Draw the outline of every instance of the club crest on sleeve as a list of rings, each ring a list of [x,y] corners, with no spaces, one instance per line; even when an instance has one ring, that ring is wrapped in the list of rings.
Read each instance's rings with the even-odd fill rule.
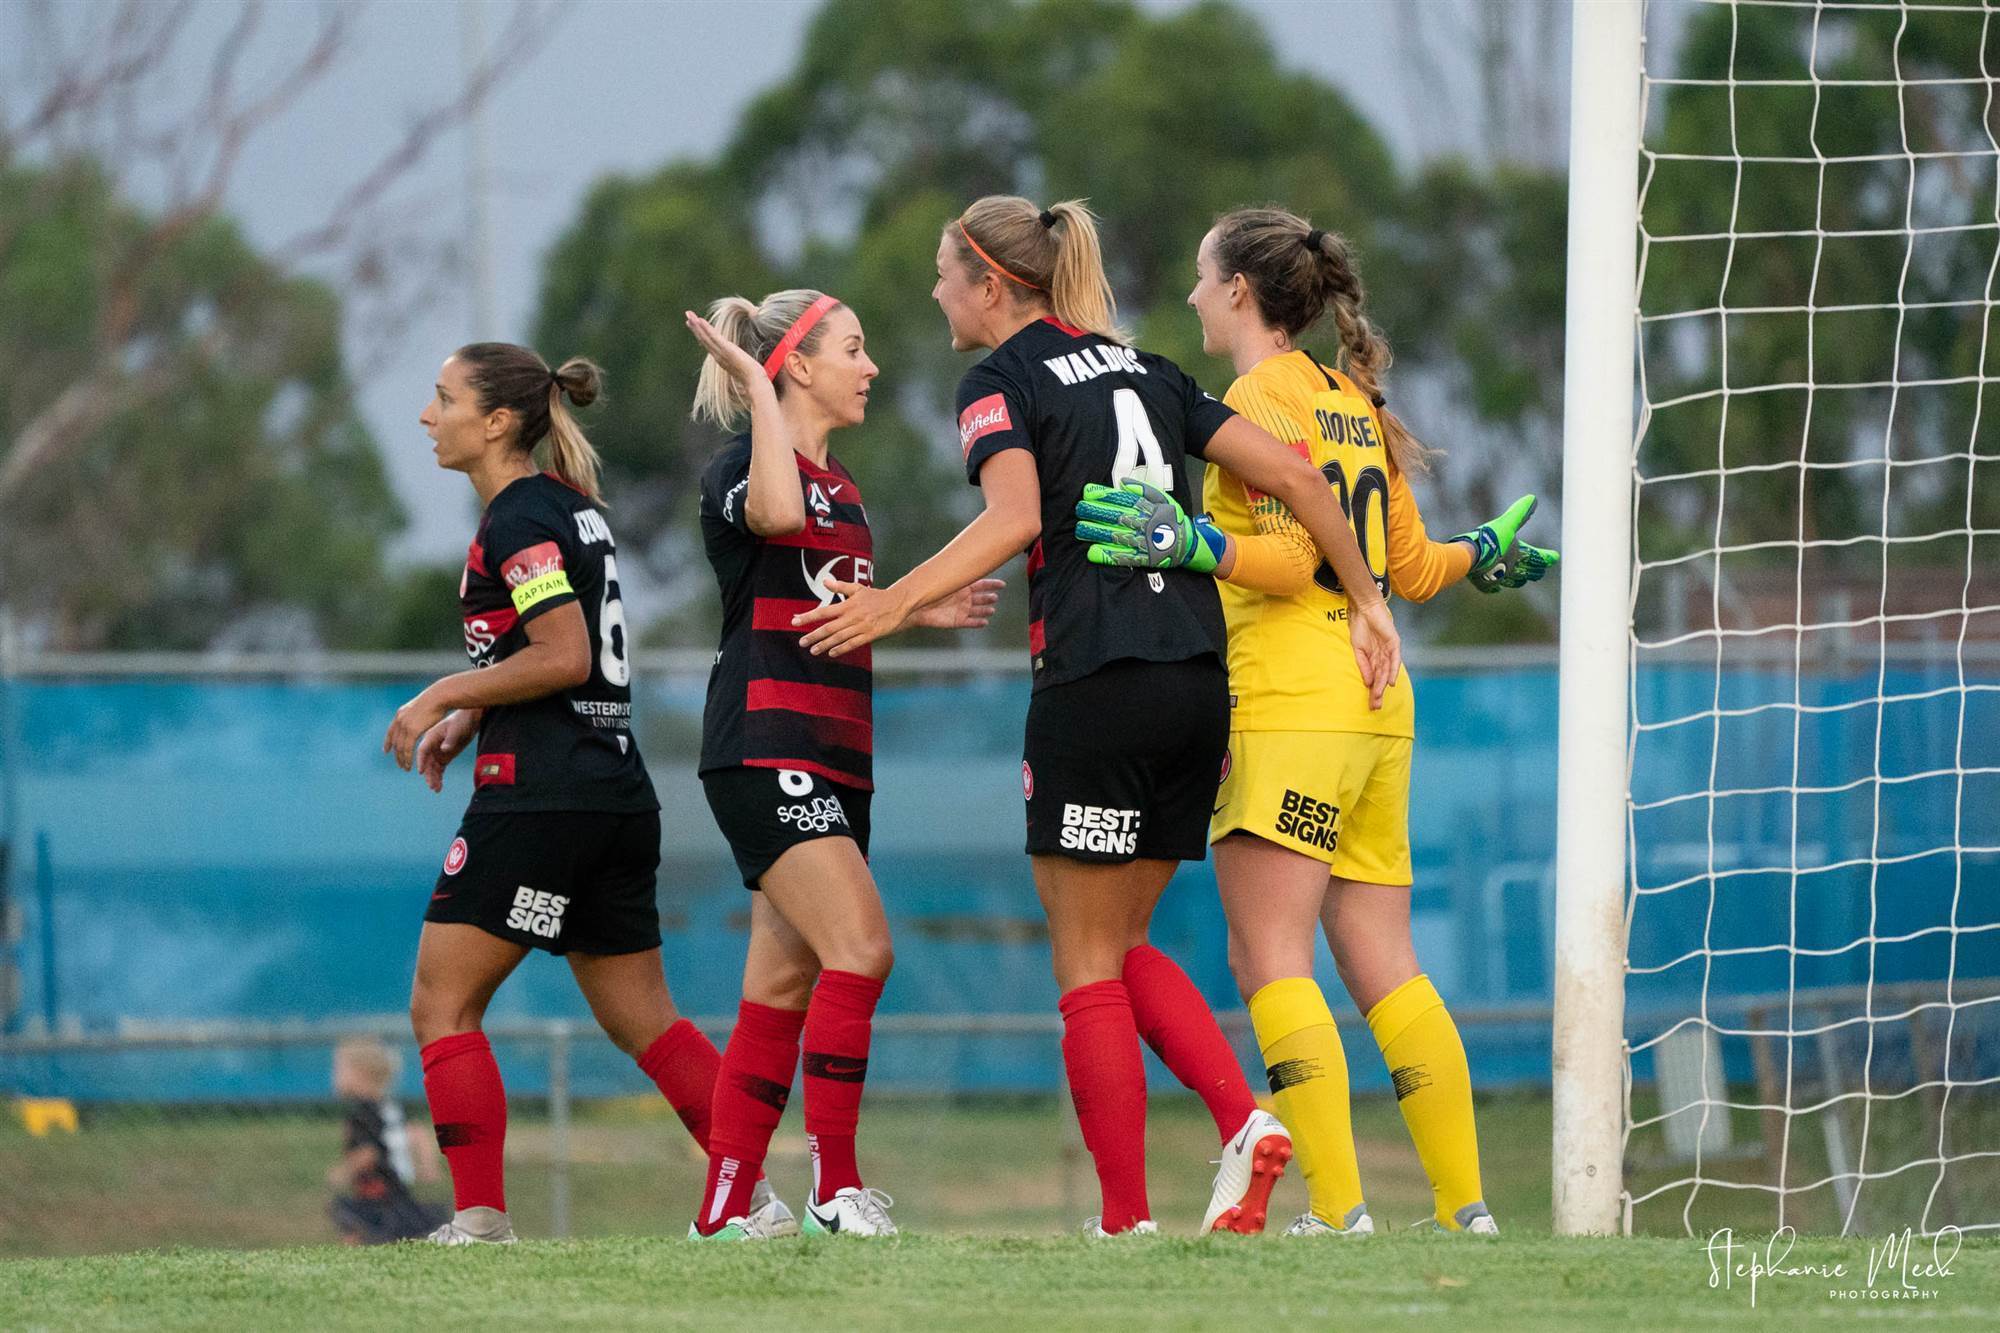
[[[1022,766],[1022,783],[1024,795],[1024,799],[1032,799],[1034,792],[1034,779],[1031,767],[1028,762],[1024,760]]]
[[[446,875],[455,875],[462,869],[468,858],[468,848],[465,839],[461,836],[455,838],[448,849],[443,868]]]

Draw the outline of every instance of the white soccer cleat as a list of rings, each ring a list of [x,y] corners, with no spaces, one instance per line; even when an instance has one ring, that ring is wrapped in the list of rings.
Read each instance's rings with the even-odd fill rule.
[[[1448,1227],[1433,1217],[1422,1219],[1412,1225],[1412,1229],[1427,1229],[1450,1235],[1471,1235],[1495,1237],[1499,1235],[1497,1225],[1483,1201],[1476,1201],[1459,1209],[1454,1215],[1455,1227]]]
[[[1205,1235],[1219,1230],[1258,1235],[1265,1228],[1271,1192],[1293,1154],[1292,1139],[1282,1123],[1273,1115],[1260,1109],[1252,1112],[1236,1136],[1224,1144],[1211,1198],[1199,1232]]]
[[[898,1232],[887,1211],[894,1199],[879,1189],[846,1187],[837,1191],[832,1199],[822,1204],[809,1193],[804,1224],[805,1234],[812,1235],[895,1236]]]
[[[1454,1217],[1460,1234],[1491,1236],[1499,1236],[1497,1225],[1483,1201],[1476,1201],[1458,1210]]]
[[[1150,1219],[1138,1220],[1132,1227],[1122,1232],[1114,1233],[1105,1231],[1101,1225],[1102,1217],[1098,1215],[1090,1218],[1084,1225],[1083,1231],[1086,1239],[1097,1240],[1105,1240],[1131,1236],[1158,1235],[1158,1224]]]
[[[754,1188],[750,1201],[750,1211],[744,1221],[746,1226],[764,1238],[773,1239],[800,1235],[801,1227],[796,1217],[782,1200],[777,1197],[767,1179],[759,1179]]]
[[[512,1245],[518,1242],[506,1213],[487,1207],[475,1207],[461,1210],[426,1237],[428,1243],[445,1246],[464,1246],[484,1244]]]
[[[1336,1227],[1310,1212],[1300,1216],[1281,1233],[1287,1237],[1331,1236],[1336,1237],[1360,1237],[1374,1234],[1375,1228],[1371,1216],[1365,1211],[1365,1205],[1357,1204],[1349,1213],[1344,1227]]]

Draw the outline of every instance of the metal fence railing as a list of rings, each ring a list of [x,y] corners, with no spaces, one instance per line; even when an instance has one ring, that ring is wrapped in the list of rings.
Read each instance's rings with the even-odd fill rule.
[[[347,1037],[377,1037],[401,1058],[393,1095],[418,1124],[425,1108],[414,1046],[405,1019],[385,1017],[292,1025],[196,1024],[0,1039],[0,1256],[71,1253],[185,1244],[246,1247],[329,1241],[327,1169],[340,1150],[340,1108],[328,1092],[332,1049]],[[1054,1013],[880,1014],[874,1040],[905,1076],[871,1080],[861,1148],[899,1200],[898,1214],[914,1229],[963,1233],[1046,1231],[1071,1227],[1095,1207],[1096,1189],[1066,1093],[955,1085],[955,1071],[978,1050],[989,1064],[1006,1062],[1001,1048],[1024,1047],[1043,1059],[1060,1043],[1061,1017]],[[701,1185],[704,1163],[663,1100],[590,1022],[567,1019],[487,1025],[509,1091],[508,1196],[517,1224],[526,1235],[674,1234],[684,1228]],[[1201,1215],[1216,1141],[1200,1106],[1155,1065],[1149,1134],[1155,1207],[1163,1218]],[[1546,1050],[1548,1008],[1532,1005],[1455,1012],[1461,1028]],[[766,1165],[782,1196],[795,1198],[808,1174],[797,1096]],[[1528,1131],[1506,1120],[1486,1135],[1545,1163],[1544,1123],[1531,1108]],[[1260,1068],[1247,1014],[1239,1010],[1217,1016],[1250,1071]],[[1428,1200],[1429,1188],[1410,1160],[1383,1190],[1385,1199]],[[1367,1099],[1378,1129],[1402,1138],[1394,1103],[1385,1093]],[[1342,1023],[1344,1040],[1358,1067],[1374,1048],[1363,1023]],[[719,1043],[727,1037],[727,1020],[696,1020]],[[435,1203],[450,1197],[440,1179],[417,1189]]]

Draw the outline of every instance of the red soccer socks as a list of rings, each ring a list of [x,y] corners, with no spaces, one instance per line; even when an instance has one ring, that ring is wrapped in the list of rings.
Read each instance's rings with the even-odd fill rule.
[[[638,1067],[654,1082],[703,1152],[709,1148],[711,1113],[715,1085],[723,1059],[710,1040],[687,1019],[679,1019],[659,1037],[637,1058]]]
[[[788,1102],[792,1078],[799,1059],[800,1036],[807,1015],[803,1012],[778,1009],[745,1000],[740,1003],[738,1020],[725,1049],[715,1082],[709,1132],[710,1159],[704,1196],[695,1224],[700,1234],[711,1235],[731,1219],[748,1215],[749,1201],[771,1138]]]
[[[438,1142],[450,1166],[456,1208],[486,1207],[505,1212],[503,1154],[508,1110],[500,1074],[485,1033],[476,1031],[445,1036],[421,1048],[421,1060],[426,1094]]]
[[[804,1120],[813,1159],[813,1198],[824,1203],[842,1188],[862,1188],[855,1152],[856,1129],[867,1069],[873,1014],[884,988],[884,981],[836,969],[821,972],[806,1013],[803,1034]]]
[[[1224,1142],[1237,1133],[1257,1106],[1235,1053],[1221,1032],[1208,1005],[1187,975],[1172,959],[1148,943],[1132,949],[1124,958],[1122,977],[1139,1035],[1181,1083],[1202,1098]]]
[[[1149,1218],[1145,1174],[1145,1077],[1131,1002],[1124,982],[1113,980],[1081,985],[1062,996],[1058,1004],[1064,1020],[1063,1056],[1084,1143],[1092,1155],[1102,1189],[1102,1230],[1115,1234]]]

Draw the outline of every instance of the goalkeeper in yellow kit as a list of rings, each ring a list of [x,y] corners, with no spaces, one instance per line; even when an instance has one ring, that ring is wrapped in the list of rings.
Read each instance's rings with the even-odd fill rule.
[[[1236,980],[1251,1012],[1278,1113],[1291,1131],[1311,1205],[1285,1234],[1367,1234],[1374,1229],[1363,1200],[1351,1127],[1345,1058],[1329,1008],[1311,973],[1316,932],[1322,925],[1343,981],[1381,1049],[1411,1135],[1434,1188],[1435,1223],[1445,1231],[1494,1232],[1481,1187],[1469,1076],[1462,1042],[1435,988],[1419,968],[1411,940],[1408,793],[1415,702],[1404,674],[1373,710],[1348,645],[1347,596],[1285,506],[1209,468],[1200,520],[1141,483],[1086,488],[1076,532],[1099,564],[1210,570],[1222,581],[1232,708],[1230,744],[1210,829]],[[1429,539],[1406,475],[1428,470],[1426,450],[1385,406],[1380,384],[1389,353],[1363,312],[1364,295],[1345,240],[1281,209],[1244,209],[1222,216],[1201,243],[1192,295],[1208,353],[1230,357],[1238,374],[1224,401],[1312,460],[1336,491],[1379,586],[1419,601],[1464,578],[1490,593],[1541,578],[1558,556],[1516,539],[1535,502],[1525,496],[1497,519],[1442,543]],[[1337,371],[1300,346],[1302,335],[1330,314],[1345,368]]]

